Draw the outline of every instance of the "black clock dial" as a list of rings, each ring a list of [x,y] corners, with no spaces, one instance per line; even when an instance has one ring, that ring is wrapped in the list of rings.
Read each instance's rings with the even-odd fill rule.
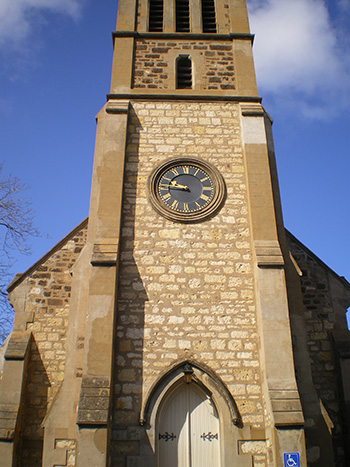
[[[214,184],[209,174],[203,169],[193,165],[177,165],[163,172],[159,178],[157,187],[160,199],[171,209],[175,211],[187,213],[199,211],[205,208],[212,200],[214,193]]]
[[[223,203],[226,194],[224,181],[218,170],[210,164],[199,159],[193,158],[175,158],[177,159],[167,160],[153,170],[148,180],[148,189],[149,199],[156,211],[167,219],[177,222],[191,223],[204,221],[212,216],[219,210]]]

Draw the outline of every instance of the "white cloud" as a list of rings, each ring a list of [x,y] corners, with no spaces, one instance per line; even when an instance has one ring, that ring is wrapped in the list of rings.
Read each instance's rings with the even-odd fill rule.
[[[335,17],[331,17],[324,0],[248,0],[250,15],[251,30],[256,35],[254,50],[255,61],[259,88],[263,93],[267,91],[277,100],[284,96],[289,103],[295,101],[305,115],[322,117],[327,113],[332,112],[344,104],[348,97],[350,77],[348,55],[346,34],[339,27],[339,23]],[[339,10],[348,10],[349,0],[337,0],[337,6]]]
[[[50,12],[56,12],[68,15],[74,18],[78,18],[81,10],[82,0],[0,0],[0,47],[5,48],[19,46],[24,39],[27,38],[32,31],[36,26],[37,15],[41,13]]]

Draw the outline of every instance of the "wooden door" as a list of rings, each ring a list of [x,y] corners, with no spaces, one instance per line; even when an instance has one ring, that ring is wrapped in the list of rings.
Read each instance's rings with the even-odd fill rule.
[[[219,421],[216,409],[210,397],[193,382],[179,387],[168,396],[160,411],[158,422],[157,439],[157,451],[158,467],[220,467],[220,448]]]

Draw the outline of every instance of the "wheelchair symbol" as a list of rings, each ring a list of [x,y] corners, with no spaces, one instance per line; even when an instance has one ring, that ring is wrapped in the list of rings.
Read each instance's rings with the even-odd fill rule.
[[[289,467],[296,467],[298,465],[295,461],[291,456],[291,454],[288,454],[288,458],[286,462],[286,466]]]
[[[300,457],[299,453],[284,453],[284,467],[300,467]]]

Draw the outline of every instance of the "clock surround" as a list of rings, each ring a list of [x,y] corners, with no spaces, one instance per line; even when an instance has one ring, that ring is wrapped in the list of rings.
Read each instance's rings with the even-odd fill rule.
[[[164,217],[175,222],[190,223],[194,223],[203,221],[215,215],[221,207],[225,199],[226,193],[224,179],[218,170],[212,165],[207,162],[197,158],[191,157],[185,158],[177,158],[167,160],[156,167],[152,172],[148,180],[148,188],[149,198],[154,209]]]

